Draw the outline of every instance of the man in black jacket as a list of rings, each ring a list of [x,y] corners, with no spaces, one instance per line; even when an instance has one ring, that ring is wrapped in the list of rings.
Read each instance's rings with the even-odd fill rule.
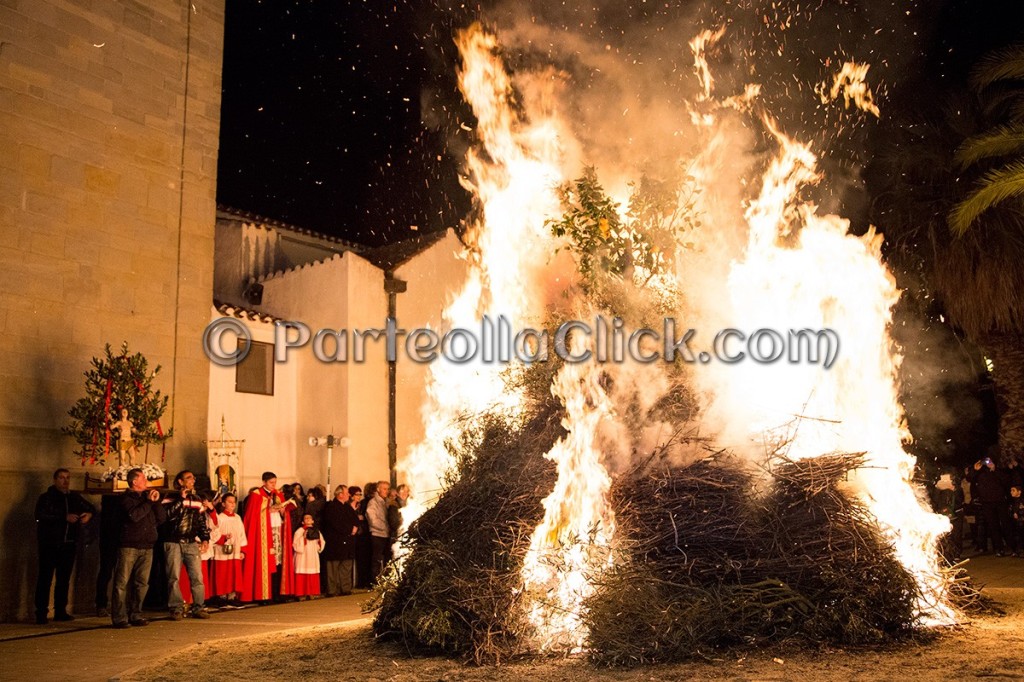
[[[153,547],[158,538],[157,528],[167,518],[158,490],[147,490],[147,482],[143,469],[136,468],[129,471],[127,477],[129,487],[122,500],[121,525],[118,559],[113,586],[111,619],[115,628],[127,628],[132,625],[143,626],[149,624],[142,614],[142,605],[149,586],[149,576],[152,565]]]
[[[76,555],[76,541],[79,526],[88,523],[95,511],[93,506],[78,493],[70,491],[70,471],[61,467],[53,473],[53,484],[38,499],[35,510],[37,529],[39,567],[35,599],[37,624],[47,624],[50,590],[56,573],[56,585],[54,589],[54,621],[69,621],[74,619],[67,611],[70,580]]]
[[[322,516],[322,530],[325,541],[325,548],[320,556],[326,564],[327,584],[327,596],[346,596],[351,594],[353,585],[353,569],[355,554],[355,543],[359,522],[357,512],[351,507],[349,489],[343,484],[335,488],[335,497],[325,506]]]
[[[996,465],[991,458],[986,458],[975,463],[971,475],[971,481],[974,487],[985,534],[980,536],[980,548],[983,553],[987,548],[987,539],[991,537],[994,553],[1000,557],[1004,556],[1004,529],[1008,526],[1006,517],[1008,512],[1006,479],[1002,470],[997,470]]]
[[[165,555],[169,600],[168,605],[172,620],[179,621],[184,617],[184,601],[179,580],[183,563],[188,573],[193,600],[191,612],[193,617],[204,619],[211,617],[205,607],[205,587],[202,574],[201,554],[208,550],[210,534],[206,518],[206,509],[212,509],[212,504],[200,497],[195,490],[195,474],[188,470],[182,470],[175,478],[176,491],[164,500],[167,518],[161,530]]]

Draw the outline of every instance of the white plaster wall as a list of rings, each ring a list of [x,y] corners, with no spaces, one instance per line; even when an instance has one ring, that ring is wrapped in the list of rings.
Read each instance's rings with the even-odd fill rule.
[[[315,358],[311,344],[290,352],[287,363],[295,367],[299,388],[296,403],[296,423],[293,441],[298,479],[306,485],[327,482],[327,453],[325,448],[308,446],[308,437],[332,434],[351,439],[350,448],[334,448],[330,485],[362,485],[368,480],[387,477],[387,375],[383,342],[367,343],[366,360],[356,364],[350,355],[346,362],[324,363]],[[311,264],[265,279],[261,310],[287,320],[301,321],[315,334],[319,329],[347,330],[350,337],[353,329],[382,328],[386,317],[386,297],[383,291],[383,271],[350,251],[320,263]]]
[[[407,283],[407,291],[396,296],[398,326],[407,330],[428,326],[434,329],[440,329],[443,311],[464,285],[467,272],[467,263],[461,256],[464,247],[453,230],[449,229],[445,237],[395,270],[395,277]],[[406,457],[410,448],[421,441],[424,436],[423,410],[427,408],[425,387],[430,365],[414,363],[403,352],[398,355],[396,390],[397,455],[399,461]]]
[[[281,253],[281,237],[280,232],[267,226],[250,223],[243,223],[242,228],[242,236],[240,270],[241,284],[245,284],[251,279],[257,279],[268,275],[277,269],[285,266],[285,261]]]
[[[220,438],[221,419],[223,415],[229,437],[233,439],[245,439],[239,473],[239,490],[243,495],[249,488],[261,485],[261,473],[269,470],[278,474],[281,484],[297,480],[298,475],[295,438],[297,394],[297,368],[295,364],[275,365],[274,396],[269,396],[235,392],[235,367],[223,367],[210,363],[210,383],[207,439],[212,441]],[[252,335],[254,341],[273,343],[273,327],[270,323],[241,319]],[[222,316],[214,309],[211,320]]]
[[[385,339],[381,337],[379,341],[366,340],[365,362],[359,363],[349,360],[349,408],[345,422],[346,434],[352,441],[345,458],[347,466],[343,472],[344,480],[334,481],[363,486],[370,481],[389,479],[388,456],[388,376]],[[384,290],[384,272],[363,258],[347,253],[342,261],[346,269],[349,286],[346,295],[348,310],[345,325],[350,330],[384,329],[387,316],[387,296]]]

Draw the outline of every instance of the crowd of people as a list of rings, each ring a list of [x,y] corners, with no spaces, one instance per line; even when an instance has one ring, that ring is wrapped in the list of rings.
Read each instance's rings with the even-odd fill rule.
[[[261,486],[252,488],[241,502],[232,492],[197,490],[197,476],[188,469],[176,474],[173,491],[165,495],[148,487],[144,472],[136,467],[127,474],[128,489],[100,514],[100,560],[96,589],[97,615],[110,617],[115,629],[147,625],[142,606],[150,586],[155,547],[160,549],[166,571],[167,607],[171,619],[209,618],[208,602],[235,606],[350,594],[355,589],[369,589],[391,558],[391,550],[402,524],[401,514],[411,491],[402,484],[393,489],[387,480],[360,487],[338,485],[329,500],[324,485],[305,490],[297,482],[278,488],[276,474],[264,472]],[[931,490],[933,508],[950,518],[952,530],[942,539],[942,552],[949,561],[960,561],[968,541],[976,552],[1024,557],[1024,468],[1013,458],[1001,467],[988,457],[959,472],[944,472]],[[80,530],[96,516],[94,505],[70,488],[70,471],[61,467],[53,473],[53,484],[38,499],[36,510],[39,567],[35,598],[36,623],[48,623],[52,588],[54,621],[69,621],[68,598]]]
[[[976,553],[993,553],[999,557],[1024,557],[1024,469],[1015,458],[1009,458],[1002,467],[991,458],[986,457],[960,472],[948,471],[942,474],[932,490],[932,500],[935,511],[950,517],[952,529],[942,540],[942,552],[949,561],[956,562],[964,556],[967,542]]]
[[[175,475],[173,490],[167,495],[148,487],[144,472],[136,467],[127,473],[128,490],[104,505],[100,518],[100,561],[96,590],[97,615],[110,618],[115,629],[148,625],[142,606],[151,584],[155,548],[160,549],[166,571],[167,605],[171,620],[210,618],[208,603],[235,606],[350,594],[357,588],[370,588],[391,558],[391,549],[402,523],[401,513],[409,497],[409,486],[392,487],[388,481],[367,484],[365,491],[357,486],[337,485],[329,502],[324,486],[315,486],[306,493],[298,482],[278,488],[274,472],[264,472],[261,486],[252,488],[241,502],[232,492],[197,490],[197,476],[187,469]],[[36,623],[47,624],[52,588],[54,621],[74,620],[68,609],[69,586],[75,559],[78,532],[97,514],[91,502],[70,489],[70,471],[61,467],[53,474],[53,483],[36,503],[39,568],[35,597]]]

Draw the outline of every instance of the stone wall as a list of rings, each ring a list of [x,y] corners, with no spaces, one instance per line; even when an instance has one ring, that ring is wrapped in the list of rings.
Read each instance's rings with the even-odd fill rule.
[[[175,430],[164,465],[173,472],[187,466],[204,472],[209,370],[199,340],[210,317],[224,17],[224,0],[107,1],[3,0],[0,4],[0,327],[4,351],[0,360],[0,485],[10,492],[0,499],[0,620],[29,618],[35,579],[34,503],[58,465],[72,468],[74,487],[81,488],[85,470],[72,455],[73,443],[59,433],[68,409],[83,393],[83,373],[106,342],[117,348],[124,342],[164,368],[154,384],[173,400],[162,422]],[[72,602],[81,613],[92,603],[96,545],[83,548]]]

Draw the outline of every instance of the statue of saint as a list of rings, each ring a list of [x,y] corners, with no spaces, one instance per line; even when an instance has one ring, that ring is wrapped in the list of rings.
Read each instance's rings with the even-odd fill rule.
[[[138,453],[132,435],[133,423],[128,416],[128,410],[122,407],[120,420],[111,424],[111,430],[117,429],[118,433],[118,441],[119,460],[120,466],[135,466]]]

